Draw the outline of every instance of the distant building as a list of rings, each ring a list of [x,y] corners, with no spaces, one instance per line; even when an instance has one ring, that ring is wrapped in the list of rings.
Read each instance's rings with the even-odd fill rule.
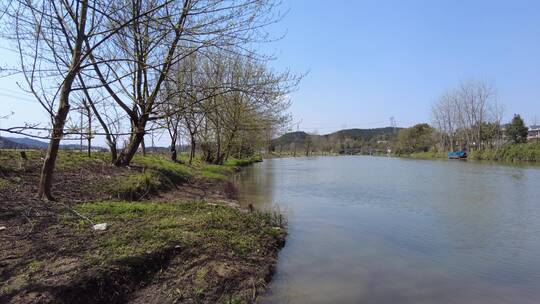
[[[540,140],[540,125],[531,125],[529,128],[528,133],[527,140]]]

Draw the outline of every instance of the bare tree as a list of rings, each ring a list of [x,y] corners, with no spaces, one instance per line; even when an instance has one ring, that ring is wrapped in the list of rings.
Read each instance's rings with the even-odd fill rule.
[[[495,90],[491,85],[485,82],[473,80],[462,83],[456,88],[443,94],[439,99],[432,107],[432,119],[442,137],[443,145],[453,150],[457,139],[469,149],[483,149],[488,143],[491,147],[494,141],[501,136],[502,105],[498,102]]]
[[[209,49],[230,48],[237,45],[245,45],[261,38],[261,28],[275,20],[270,12],[275,5],[272,0],[258,1],[245,0],[215,1],[206,0],[164,1],[145,1],[121,2],[121,6],[128,9],[120,9],[114,14],[115,20],[130,20],[143,11],[151,12],[139,18],[108,43],[108,47],[94,52],[90,58],[94,64],[95,74],[116,103],[125,111],[131,121],[131,133],[126,146],[121,152],[115,164],[120,166],[128,165],[143,140],[148,123],[162,118],[157,114],[158,98],[161,87],[168,77],[172,66],[194,53]],[[254,54],[245,48],[236,48],[235,52],[243,52],[247,57]],[[108,63],[103,65],[98,62]]]
[[[6,9],[8,20],[12,25],[12,31],[6,36],[15,42],[19,54],[21,71],[26,81],[25,89],[33,94],[49,115],[52,128],[50,136],[50,141],[42,169],[38,193],[38,197],[54,200],[51,191],[53,173],[60,143],[70,108],[70,95],[73,89],[73,85],[84,61],[85,52],[83,44],[85,36],[91,36],[95,16],[93,11],[86,0],[72,2],[60,1],[13,1]]]

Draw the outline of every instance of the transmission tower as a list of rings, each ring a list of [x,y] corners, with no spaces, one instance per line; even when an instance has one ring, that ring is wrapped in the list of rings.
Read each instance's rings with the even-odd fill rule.
[[[397,124],[396,123],[395,117],[391,116],[393,117],[390,117],[390,125],[392,128],[394,133],[396,133]]]

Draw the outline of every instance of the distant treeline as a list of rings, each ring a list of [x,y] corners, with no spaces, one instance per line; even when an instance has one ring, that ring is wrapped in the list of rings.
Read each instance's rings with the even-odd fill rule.
[[[295,132],[287,133],[272,141],[271,151],[296,155],[327,154],[362,154],[387,153],[392,146],[398,133],[401,129],[400,128],[386,127],[385,128],[363,129],[347,129],[324,135],[310,134],[303,132]]]
[[[532,139],[528,140],[528,128],[520,115],[516,113],[510,122],[503,123],[503,107],[498,101],[494,88],[486,83],[478,81],[468,81],[443,94],[432,106],[432,124],[422,123],[400,131],[394,144],[395,153],[399,155],[412,155],[420,157],[446,157],[446,152],[451,151],[463,150],[468,151],[471,158],[482,160],[509,161],[540,161],[540,145]]]

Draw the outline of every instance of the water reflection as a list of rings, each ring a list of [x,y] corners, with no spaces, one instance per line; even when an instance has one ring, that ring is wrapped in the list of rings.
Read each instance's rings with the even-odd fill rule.
[[[540,296],[540,170],[533,168],[441,161],[421,161],[386,158],[352,157],[325,157],[269,160],[242,172],[238,177],[243,202],[252,202],[258,209],[273,208],[277,205],[288,214],[290,237],[280,256],[276,277],[264,302],[273,303],[539,303]]]

